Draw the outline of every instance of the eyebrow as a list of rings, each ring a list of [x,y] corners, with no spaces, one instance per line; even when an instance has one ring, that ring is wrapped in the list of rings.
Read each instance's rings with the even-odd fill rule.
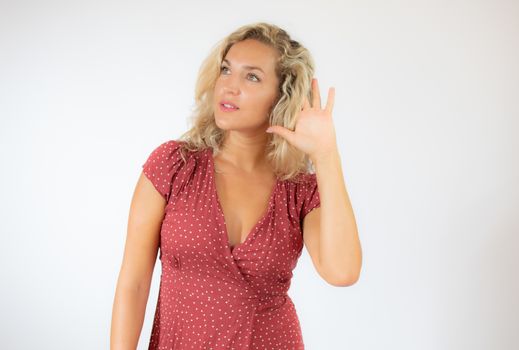
[[[244,65],[243,67],[246,69],[251,70],[255,69],[260,71],[264,73],[265,74],[266,74],[260,67]],[[226,59],[223,59],[223,61],[230,65],[232,64]]]

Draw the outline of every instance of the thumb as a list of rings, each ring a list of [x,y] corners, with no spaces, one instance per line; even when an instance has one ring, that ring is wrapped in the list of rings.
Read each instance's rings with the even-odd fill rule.
[[[292,131],[284,127],[280,126],[271,126],[265,131],[269,133],[274,133],[279,135],[286,139],[286,140],[290,142],[293,138],[294,131]]]

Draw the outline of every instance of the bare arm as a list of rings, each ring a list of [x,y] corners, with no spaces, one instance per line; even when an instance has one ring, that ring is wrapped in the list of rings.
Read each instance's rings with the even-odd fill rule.
[[[337,149],[320,159],[311,159],[315,166],[321,205],[321,210],[309,213],[305,218],[308,222],[309,231],[304,233],[311,237],[314,253],[317,257],[319,267],[322,272],[322,276],[326,276],[329,283],[335,286],[349,286],[357,282],[360,276],[362,261],[362,250],[358,233],[356,221],[344,181],[339,153]]]
[[[147,177],[141,172],[131,201],[124,255],[118,279],[113,306],[111,326],[110,350],[135,350],[141,333],[153,272],[158,252],[160,232],[166,201],[157,191]]]

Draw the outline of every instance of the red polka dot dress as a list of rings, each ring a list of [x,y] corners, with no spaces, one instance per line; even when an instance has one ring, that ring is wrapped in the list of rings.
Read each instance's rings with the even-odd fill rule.
[[[299,321],[294,304],[288,295],[292,274],[304,245],[302,237],[302,219],[309,212],[320,205],[316,174],[300,174],[301,182],[277,180],[269,198],[268,206],[260,219],[251,230],[243,243],[230,247],[222,208],[217,195],[214,179],[214,161],[212,148],[195,151],[186,151],[184,163],[180,150],[181,140],[169,140],[154,149],[142,167],[145,175],[167,202],[160,232],[160,258],[162,267],[159,292],[149,345],[149,349],[173,349],[177,350],[198,349],[269,349],[305,349]]]

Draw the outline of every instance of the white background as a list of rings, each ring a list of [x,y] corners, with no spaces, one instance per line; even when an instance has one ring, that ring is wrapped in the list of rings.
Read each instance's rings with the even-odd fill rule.
[[[362,278],[352,287],[333,287],[317,276],[305,249],[296,269],[289,294],[296,305],[307,349],[406,350],[519,349],[519,218],[519,138],[519,3],[515,1],[265,1],[250,3],[242,1],[4,1],[0,1],[0,155],[1,159],[0,248],[0,348],[5,349],[108,349],[112,306],[124,245],[130,200],[143,163],[153,148],[187,130],[187,117],[193,107],[194,83],[200,64],[215,43],[243,24],[262,20],[281,26],[313,53],[323,101],[330,86],[336,87],[334,117],[347,189],[355,211],[363,252]],[[147,349],[158,290],[161,262],[157,263],[138,349]]]

